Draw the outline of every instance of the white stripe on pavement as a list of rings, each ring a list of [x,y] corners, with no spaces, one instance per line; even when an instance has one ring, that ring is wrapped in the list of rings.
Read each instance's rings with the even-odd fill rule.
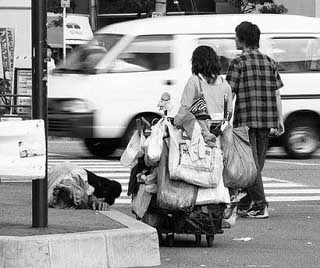
[[[130,168],[123,166],[119,160],[82,159],[58,159],[49,159],[48,164],[52,166],[60,163],[64,161],[68,161],[87,169],[93,172],[99,176],[106,177],[118,181],[122,186],[123,190],[120,197],[116,200],[115,204],[131,204],[131,197],[127,196],[127,192],[130,175]],[[302,201],[309,201],[320,200],[320,189],[312,188],[312,186],[296,183],[286,180],[269,177],[263,177],[264,187],[265,187],[266,197],[268,202],[279,202]],[[318,164],[311,164],[283,161],[268,161],[270,162],[286,164],[298,164],[308,166],[318,166]]]
[[[320,200],[320,196],[267,196],[266,198],[268,202],[282,202],[299,201],[318,201]]]
[[[80,162],[89,163],[87,162],[92,163],[117,163],[122,164],[117,160],[112,160],[94,159],[67,159],[63,158],[59,159],[56,158],[52,159],[48,158],[49,161],[52,162],[59,163],[63,162],[67,162],[82,163]]]
[[[102,177],[113,178],[113,179],[120,178],[127,178],[127,181],[129,181],[130,174],[128,173],[117,173],[109,172],[111,173],[107,172],[95,172],[95,174]]]
[[[305,166],[320,166],[320,164],[318,163],[310,163],[294,162],[286,161],[272,160],[268,160],[266,161],[271,163],[286,164],[296,165]]]
[[[268,177],[263,177],[262,180],[263,178],[263,182],[275,181],[278,182],[287,183],[290,181],[279,179]]]
[[[280,189],[272,190],[266,189],[265,192],[267,194],[320,194],[320,189]]]
[[[289,183],[264,183],[264,188],[284,188],[301,187],[307,187],[306,185],[293,183],[287,182]]]
[[[79,165],[83,168],[85,168],[89,170],[94,172],[103,171],[109,170],[115,173],[118,172],[127,172],[125,173],[130,174],[129,171],[130,173],[130,171],[123,168],[111,168],[107,167],[101,168],[89,167],[85,167],[81,165]]]

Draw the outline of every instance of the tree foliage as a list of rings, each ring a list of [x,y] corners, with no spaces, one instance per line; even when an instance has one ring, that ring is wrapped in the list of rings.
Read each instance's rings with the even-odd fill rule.
[[[99,0],[99,13],[106,13],[110,14],[115,13],[137,13],[139,14],[144,13],[151,14],[155,7],[155,0]],[[240,13],[250,13],[258,8],[259,12],[264,13],[287,13],[288,10],[282,5],[275,4],[273,0],[233,0],[240,8]],[[57,13],[62,13],[61,0],[47,0],[47,11]],[[181,9],[187,8],[189,1],[181,1],[167,0],[167,8],[172,9],[173,6],[176,6],[175,2],[180,2]],[[76,6],[76,0],[70,0],[70,8],[66,10],[69,13],[73,13]],[[199,6],[201,1],[197,2]]]
[[[260,13],[279,13],[277,14],[287,13],[288,10],[282,5],[279,5],[275,4],[273,0],[238,0],[240,1],[241,13],[249,13],[253,11],[258,9]]]
[[[259,10],[260,13],[266,13],[279,14],[283,14],[288,12],[288,10],[285,6],[281,5],[271,4],[264,4]]]
[[[137,14],[145,13],[149,14],[150,13],[154,10],[155,4],[155,0],[110,0],[108,1],[100,1],[99,6],[99,13],[110,13],[108,14],[117,13],[139,13]]]

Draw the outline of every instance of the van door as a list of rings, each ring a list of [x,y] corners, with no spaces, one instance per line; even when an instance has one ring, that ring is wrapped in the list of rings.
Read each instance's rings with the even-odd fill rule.
[[[174,91],[176,85],[173,61],[173,45],[174,39],[172,35],[143,35],[135,38],[119,53],[113,61],[105,66],[105,72],[97,75],[98,91],[94,90],[98,97],[95,101],[97,107],[97,111],[95,137],[106,138],[110,138],[121,137],[126,130],[130,121],[139,113],[160,113],[157,105],[160,99],[162,93],[166,91],[170,92]]]

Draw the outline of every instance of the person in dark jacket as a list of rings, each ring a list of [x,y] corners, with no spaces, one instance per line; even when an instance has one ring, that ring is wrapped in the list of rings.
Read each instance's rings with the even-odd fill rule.
[[[48,202],[50,207],[57,208],[70,208],[85,209],[104,210],[108,210],[109,206],[113,205],[116,199],[121,195],[122,189],[121,184],[115,180],[111,180],[107,178],[98,176],[90,171],[68,162],[64,162],[51,168],[48,173]]]

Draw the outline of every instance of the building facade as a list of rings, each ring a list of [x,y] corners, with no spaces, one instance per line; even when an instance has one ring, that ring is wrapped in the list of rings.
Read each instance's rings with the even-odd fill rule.
[[[127,1],[121,0],[114,1],[104,0],[77,0],[76,5],[74,9],[74,13],[87,14],[94,16],[91,14],[96,14],[96,19],[90,22],[97,24],[92,29],[97,29],[106,25],[117,22],[144,17],[150,16],[150,10],[145,10],[140,13],[135,9],[130,7],[130,5],[125,5]],[[167,12],[170,14],[217,14],[240,13],[240,0],[178,0],[180,1],[167,0]],[[275,3],[284,5],[288,10],[288,14],[294,14],[315,17],[320,17],[320,0],[274,0]],[[119,8],[115,9],[115,3],[118,2]],[[93,4],[95,4],[95,10],[92,9]]]
[[[302,15],[306,16],[315,17],[320,17],[320,0],[302,0],[304,1],[298,0],[275,0],[274,2],[278,4],[283,4],[288,10],[288,14]]]

